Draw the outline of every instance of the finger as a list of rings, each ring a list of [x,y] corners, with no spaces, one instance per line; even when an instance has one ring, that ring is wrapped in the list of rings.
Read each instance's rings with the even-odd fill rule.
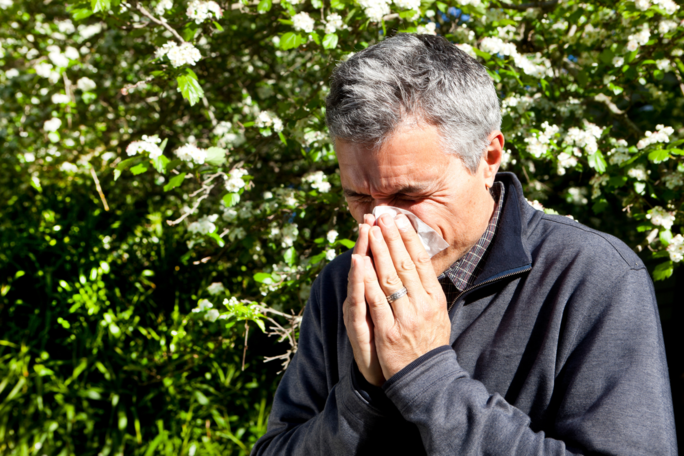
[[[365,214],[364,217],[364,223],[372,227],[373,226],[374,226],[376,220],[373,214]]]
[[[392,217],[388,215],[383,215],[378,219],[382,234],[395,270],[401,281],[412,296],[417,297],[424,291],[424,287],[418,274],[414,262],[406,248],[401,234]]]
[[[432,296],[440,296],[442,292],[442,288],[438,280],[432,264],[430,255],[427,253],[418,235],[413,228],[408,218],[404,214],[399,214],[394,220],[399,232],[404,245],[414,265],[420,280],[426,292]]]
[[[379,226],[371,228],[369,239],[373,255],[377,280],[385,297],[399,291],[405,286],[409,292],[409,296],[425,296],[419,287],[421,286],[416,275],[412,283],[404,283],[397,273],[393,263],[393,259],[383,238],[382,232]],[[407,309],[406,305],[410,303],[407,295],[390,304],[397,318],[402,319]]]
[[[358,239],[354,248],[354,254],[358,254],[364,256],[369,254],[368,234],[370,229],[370,225],[364,223],[359,225],[359,234]]]
[[[379,283],[370,258],[364,256],[364,286],[365,296],[374,326],[379,331],[385,332],[393,327],[395,318],[391,307],[387,301],[386,297]]]
[[[348,335],[352,346],[356,349],[362,341],[357,338],[364,333],[364,325],[367,326],[367,311],[364,292],[364,267],[363,256],[352,254],[352,263],[348,278],[347,297],[343,304],[343,316]]]

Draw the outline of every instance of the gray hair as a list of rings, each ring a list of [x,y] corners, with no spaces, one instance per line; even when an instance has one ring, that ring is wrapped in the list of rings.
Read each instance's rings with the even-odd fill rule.
[[[399,34],[357,53],[337,67],[332,74],[330,92],[326,100],[326,119],[332,138],[379,147],[399,127],[411,121],[421,121],[436,126],[439,130],[444,150],[457,155],[472,174],[476,171],[488,144],[487,139],[491,132],[500,129],[501,117],[498,97],[492,81],[484,67],[456,46],[440,36]]]

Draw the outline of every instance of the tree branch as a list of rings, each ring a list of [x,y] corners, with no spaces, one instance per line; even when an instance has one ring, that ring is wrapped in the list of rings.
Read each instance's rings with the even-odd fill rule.
[[[507,9],[511,9],[519,11],[524,11],[528,9],[537,8],[544,8],[554,6],[560,3],[560,0],[552,0],[543,2],[535,3],[526,3],[518,5],[502,2],[495,2],[502,8]]]
[[[174,35],[174,36],[182,45],[185,41],[178,33],[178,32],[165,22],[161,20],[156,18],[150,13],[142,6],[140,4],[136,4],[136,8],[139,12],[145,16],[153,22],[164,27],[165,28]]]

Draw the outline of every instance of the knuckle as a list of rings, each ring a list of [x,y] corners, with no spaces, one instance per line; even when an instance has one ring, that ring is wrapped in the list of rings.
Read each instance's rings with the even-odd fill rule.
[[[407,272],[411,271],[415,269],[415,264],[410,258],[406,258],[402,260],[401,259],[399,266],[400,270]]]
[[[427,252],[421,252],[417,257],[415,261],[417,265],[421,266],[425,266],[429,264],[431,264],[431,259]]]
[[[399,277],[395,274],[393,274],[383,279],[383,284],[386,288],[391,289],[397,288],[402,286],[402,283]]]

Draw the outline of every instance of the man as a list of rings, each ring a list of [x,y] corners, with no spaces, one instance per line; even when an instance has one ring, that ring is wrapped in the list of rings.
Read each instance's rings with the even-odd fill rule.
[[[398,35],[357,54],[335,70],[327,103],[327,120],[339,160],[341,180],[350,211],[361,226],[354,254],[344,254],[332,261],[315,281],[302,323],[299,348],[277,390],[267,431],[252,451],[258,455],[325,455],[382,454],[416,455],[677,454],[672,407],[662,337],[653,288],[647,270],[637,256],[619,240],[562,217],[537,212],[524,199],[519,181],[511,173],[498,173],[504,143],[497,94],[484,68],[444,39],[431,36]],[[413,212],[446,239],[450,247],[430,259],[405,216],[372,218],[374,206],[394,206]]]

